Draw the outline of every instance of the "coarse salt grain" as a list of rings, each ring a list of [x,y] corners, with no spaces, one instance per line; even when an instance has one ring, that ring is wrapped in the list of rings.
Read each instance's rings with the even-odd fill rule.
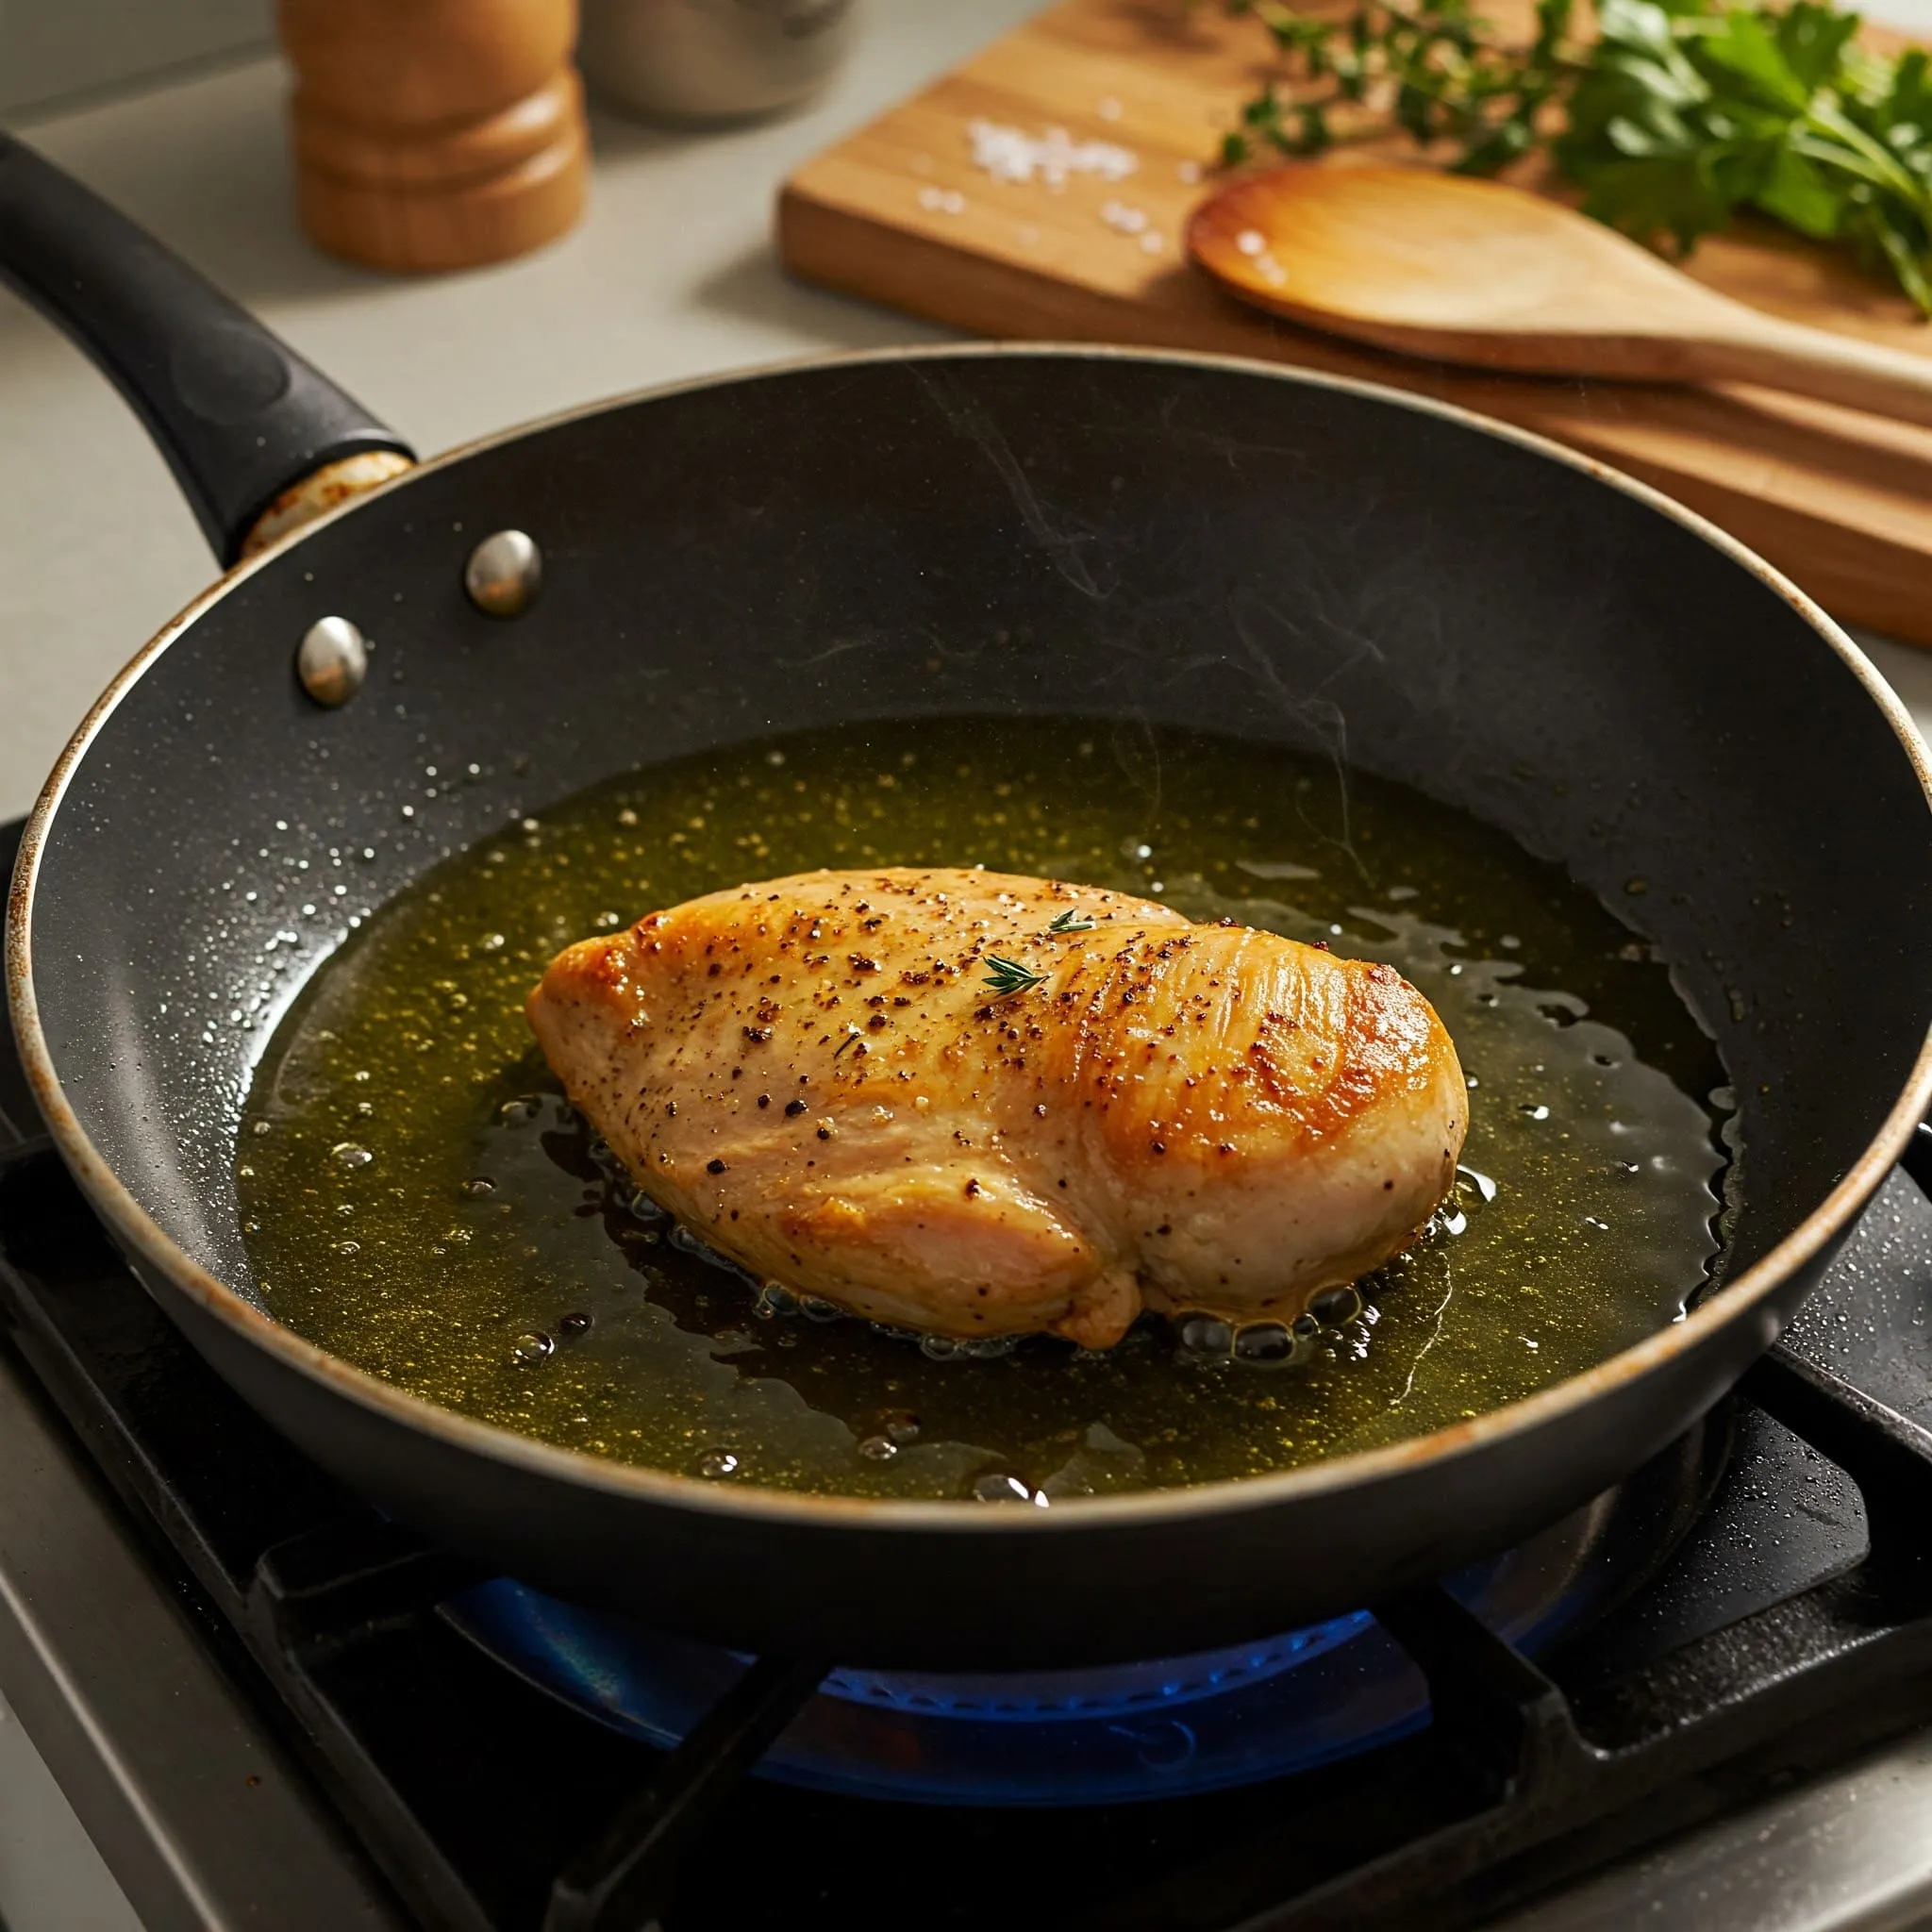
[[[996,179],[1024,184],[1042,179],[1049,188],[1063,188],[1070,175],[1094,175],[1108,181],[1122,180],[1139,169],[1138,156],[1117,144],[1097,141],[1075,142],[1064,127],[1049,126],[1037,138],[1017,127],[976,118],[967,125],[974,163]]]
[[[1237,237],[1236,245],[1240,253],[1252,258],[1258,258],[1266,251],[1266,238],[1257,230],[1248,229],[1243,231]]]
[[[944,190],[930,186],[921,189],[918,198],[919,205],[927,211],[958,214],[966,208],[966,197],[958,190]]]
[[[1121,102],[1115,97],[1108,96],[1102,98],[1097,104],[1097,112],[1100,118],[1111,122],[1117,121],[1122,117],[1123,109]]]
[[[1110,199],[1100,209],[1100,219],[1106,225],[1119,232],[1129,235],[1141,233],[1147,227],[1147,216],[1142,209]]]
[[[1141,234],[1140,238],[1140,245],[1144,252],[1151,255],[1159,253],[1165,245],[1163,237],[1157,232],[1150,230]]]
[[[1177,164],[1175,172],[1178,178],[1185,183],[1197,183],[1202,177],[1202,169],[1200,163],[1191,160],[1185,160]]]

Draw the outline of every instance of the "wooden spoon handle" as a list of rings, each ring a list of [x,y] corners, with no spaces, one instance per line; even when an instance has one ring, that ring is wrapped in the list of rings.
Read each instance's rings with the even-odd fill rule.
[[[1932,357],[1922,357],[1826,331],[1759,316],[1745,329],[1693,343],[1694,379],[1744,382],[1814,397],[1886,417],[1932,426]]]

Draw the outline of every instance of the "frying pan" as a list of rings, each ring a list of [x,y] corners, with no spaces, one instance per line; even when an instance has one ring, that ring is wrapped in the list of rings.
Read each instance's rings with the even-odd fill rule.
[[[156,635],[104,694],[50,776],[22,845],[8,930],[8,986],[20,1047],[57,1144],[148,1289],[220,1374],[310,1456],[404,1521],[527,1580],[741,1649],[831,1654],[857,1665],[1020,1668],[1167,1655],[1241,1640],[1377,1599],[1520,1539],[1599,1493],[1688,1428],[1774,1339],[1910,1136],[1932,1093],[1932,824],[1924,748],[1864,658],[1806,597],[1732,541],[1640,485],[1526,435],[1402,394],[1225,358],[1083,348],[975,346],[841,358],[630,395],[503,435],[418,467],[254,554]],[[324,1354],[273,1320],[250,1279],[232,1182],[241,1100],[275,1017],[346,928],[447,853],[607,774],[786,727],[953,712],[1154,717],[1330,756],[1473,812],[1567,867],[1658,948],[1730,1068],[1741,1113],[1723,1282],[1686,1319],[1576,1379],[1433,1436],[1262,1478],[1031,1509],[812,1496],[719,1486],[567,1453],[439,1409]],[[0,270],[92,352],[154,429],[227,564],[264,509],[319,466],[402,444],[157,244],[24,148],[0,141]],[[463,592],[464,561],[482,534],[525,529],[546,560],[541,596],[512,622],[485,616]],[[293,675],[297,641],[324,615],[349,618],[378,643],[370,682],[341,708],[319,708]],[[359,854],[338,898],[303,885],[328,847]]]

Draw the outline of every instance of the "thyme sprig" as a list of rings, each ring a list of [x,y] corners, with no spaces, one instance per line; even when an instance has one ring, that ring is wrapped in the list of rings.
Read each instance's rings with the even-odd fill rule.
[[[1068,934],[1088,931],[1095,929],[1096,922],[1081,915],[1074,908],[1067,908],[1058,915],[1045,929],[1049,935]]]
[[[985,983],[996,996],[1003,997],[1030,991],[1044,983],[1048,974],[1029,969],[1022,963],[989,952],[983,962],[990,970]]]
[[[1857,45],[1858,16],[1817,0],[1726,8],[1721,0],[1599,0],[1594,42],[1573,40],[1574,0],[1537,0],[1535,36],[1527,47],[1499,48],[1468,0],[1357,0],[1345,17],[1319,20],[1274,0],[1222,0],[1228,13],[1257,20],[1273,40],[1277,63],[1223,143],[1223,161],[1235,166],[1270,150],[1303,157],[1396,126],[1424,148],[1446,146],[1452,171],[1487,176],[1535,150],[1548,153],[1559,174],[1584,190],[1584,211],[1646,242],[1667,241],[1683,255],[1746,208],[1807,237],[1849,248],[1867,268],[1890,275],[1924,314],[1932,314],[1932,63],[1923,49],[1885,58]]]
[[[1346,20],[1316,19],[1273,0],[1224,0],[1228,13],[1257,19],[1274,42],[1279,68],[1241,110],[1241,125],[1224,139],[1222,159],[1233,166],[1270,147],[1293,156],[1316,156],[1341,139],[1379,134],[1390,121],[1424,146],[1446,140],[1457,147],[1454,170],[1491,175],[1536,145],[1539,119],[1578,62],[1567,43],[1574,0],[1538,0],[1536,39],[1527,50],[1500,50],[1467,0],[1421,0],[1412,8],[1381,0],[1359,0]],[[1336,120],[1353,108],[1353,127],[1339,130]]]

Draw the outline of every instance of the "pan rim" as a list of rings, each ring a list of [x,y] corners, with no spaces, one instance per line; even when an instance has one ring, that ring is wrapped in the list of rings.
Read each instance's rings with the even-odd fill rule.
[[[54,1147],[117,1237],[219,1324],[300,1374],[384,1419],[421,1430],[452,1447],[528,1474],[695,1514],[833,1530],[897,1530],[983,1537],[1110,1532],[1178,1518],[1234,1517],[1399,1476],[1412,1466],[1450,1461],[1553,1421],[1653,1372],[1759,1307],[1778,1287],[1844,1228],[1881,1185],[1932,1106],[1932,1026],[1884,1123],[1837,1184],[1773,1250],[1683,1318],[1575,1376],[1444,1429],[1278,1473],[1069,1502],[1049,1511],[980,1509],[956,1501],[862,1498],[723,1485],[562,1448],[442,1407],[335,1357],[268,1316],[192,1257],[146,1212],[83,1129],[65,1093],[41,1023],[32,973],[32,913],[43,858],[68,785],[107,721],[173,642],[245,579],[339,518],[473,456],[568,424],[649,401],[785,375],[903,362],[1030,358],[1160,364],[1256,376],[1353,396],[1446,421],[1576,470],[1658,512],[1740,565],[1784,600],[1846,665],[1899,739],[1932,814],[1932,757],[1904,706],[1857,645],[1810,597],[1737,539],[1651,486],[1547,438],[1448,403],[1368,381],[1235,355],[1081,342],[970,341],[798,357],[656,384],[560,410],[457,445],[294,530],[218,578],[157,632],[108,684],[65,745],[26,820],[11,881],[6,937],[6,978],[16,1044]]]

